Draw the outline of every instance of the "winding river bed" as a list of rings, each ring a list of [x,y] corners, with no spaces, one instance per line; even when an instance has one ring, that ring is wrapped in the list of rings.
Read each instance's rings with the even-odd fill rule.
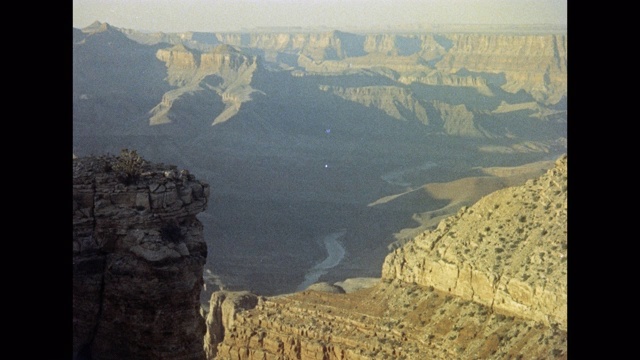
[[[315,283],[323,275],[327,273],[328,269],[335,267],[341,262],[345,254],[345,250],[341,243],[337,240],[346,234],[346,230],[341,231],[332,233],[324,237],[323,240],[327,253],[327,257],[321,262],[312,267],[305,275],[305,280],[297,287],[296,291],[303,291],[309,286]]]

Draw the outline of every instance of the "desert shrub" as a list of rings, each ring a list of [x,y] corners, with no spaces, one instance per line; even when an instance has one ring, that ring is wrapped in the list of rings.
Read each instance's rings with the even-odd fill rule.
[[[112,172],[113,170],[113,156],[109,155],[103,157],[100,157],[98,160],[100,165],[103,172],[108,173]]]
[[[558,356],[562,355],[563,351],[559,349],[553,349],[553,355],[556,357],[560,357]]]
[[[115,160],[112,166],[112,168],[117,174],[120,181],[125,184],[128,185],[136,183],[139,179],[142,172],[142,167],[145,162],[143,158],[137,154],[136,150],[129,150],[125,148],[121,150],[120,155]]]

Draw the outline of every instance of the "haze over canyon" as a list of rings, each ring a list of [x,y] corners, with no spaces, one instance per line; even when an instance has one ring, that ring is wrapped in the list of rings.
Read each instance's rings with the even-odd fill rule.
[[[336,282],[351,278],[380,278],[385,257],[394,249],[487,194],[507,186],[520,185],[552,168],[557,158],[567,150],[567,32],[520,28],[507,31],[382,32],[378,33],[268,31],[257,33],[148,33],[97,22],[83,29],[73,28],[73,156],[118,154],[122,148],[134,149],[146,159],[187,169],[211,186],[208,207],[199,216],[208,250],[203,272],[206,288],[201,298],[205,304],[214,290],[248,290],[263,296],[292,293],[316,281]]]

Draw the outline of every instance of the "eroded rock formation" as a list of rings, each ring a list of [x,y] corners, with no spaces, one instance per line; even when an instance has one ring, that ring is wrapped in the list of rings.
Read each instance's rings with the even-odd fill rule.
[[[206,322],[200,313],[200,293],[203,283],[202,275],[207,253],[207,247],[202,235],[202,224],[195,216],[206,208],[210,187],[185,171],[161,164],[144,164],[139,169],[129,168],[134,177],[127,181],[123,180],[116,164],[121,157],[99,157],[73,158],[73,359],[204,359],[203,342]]]
[[[121,119],[123,112],[137,112],[126,117],[147,117],[150,125],[175,125],[198,134],[208,127],[230,121],[266,121],[271,127],[286,117],[314,121],[308,115],[300,116],[293,99],[300,99],[305,107],[311,101],[323,108],[334,108],[338,98],[349,101],[353,118],[379,116],[383,118],[408,120],[406,125],[422,125],[428,134],[447,134],[455,137],[553,140],[565,136],[567,83],[567,34],[558,30],[547,34],[513,31],[501,33],[444,32],[382,33],[355,34],[341,31],[286,33],[202,33],[148,34],[97,23],[74,33],[74,113],[80,113],[89,134],[99,125],[112,132],[115,126],[104,126],[110,120],[104,111],[95,111],[108,103]],[[131,101],[140,97],[144,93],[145,102]],[[370,112],[368,107],[379,108],[381,112]],[[127,128],[121,124],[116,127],[125,132]],[[328,92],[331,96],[325,96],[318,89]],[[326,118],[341,116],[327,113]],[[256,112],[254,106],[266,109]]]
[[[250,34],[217,34],[217,39],[221,42],[239,46],[257,48],[301,55],[299,65],[310,71],[343,71],[352,67],[371,67],[379,64],[383,55],[385,66],[396,71],[400,71],[414,81],[435,84],[434,76],[415,76],[416,71],[430,73],[434,66],[439,71],[438,75],[445,78],[443,84],[458,86],[486,87],[486,83],[475,76],[469,76],[465,81],[448,79],[446,74],[467,73],[503,76],[496,84],[512,94],[522,89],[532,94],[538,101],[556,103],[567,93],[567,34],[485,34],[463,33],[423,34],[374,34],[360,35],[335,31],[324,33],[312,33],[280,34],[276,33]]]
[[[237,292],[218,291],[212,294],[210,301],[210,306],[206,321],[207,329],[204,346],[207,358],[215,358],[218,350],[216,346],[224,340],[226,328],[233,331],[235,324],[236,314],[242,311],[255,308],[258,303],[261,299],[256,295],[245,291]]]
[[[445,292],[526,318],[543,322],[547,324],[557,323],[561,329],[567,329],[567,159],[566,155],[557,161],[556,166],[538,179],[528,181],[524,186],[507,188],[488,195],[470,207],[461,209],[457,214],[442,221],[434,231],[424,233],[390,254],[383,265],[382,277],[388,279],[396,279],[425,286],[432,286]]]
[[[528,181],[525,185],[499,190],[441,222],[437,229],[425,232],[390,254],[384,262],[381,282],[346,294],[311,290],[284,296],[264,298],[250,302],[225,301],[229,293],[213,294],[208,321],[215,336],[205,341],[210,359],[451,359],[524,358],[567,359],[567,232],[567,155],[557,160],[556,166],[537,179]],[[233,299],[246,298],[248,294],[235,294]]]
[[[221,113],[212,115],[212,123],[216,124],[227,120],[238,112],[242,103],[251,100],[251,95],[255,90],[250,86],[252,77],[259,64],[257,57],[247,55],[228,45],[220,45],[206,52],[188,49],[181,43],[170,48],[157,50],[156,58],[160,60],[167,66],[167,82],[176,87],[163,95],[162,102],[151,110],[150,124],[155,125],[172,122],[170,111],[175,101],[184,96],[204,92],[206,97],[219,97],[225,106]]]
[[[567,35],[530,35],[526,36],[497,34],[453,34],[447,37],[451,44],[451,48],[436,65],[437,69],[446,72],[457,72],[463,69],[477,73],[487,72],[496,74],[503,73],[505,77],[504,82],[501,86],[504,90],[514,93],[522,89],[532,94],[536,100],[556,103],[561,97],[566,95],[567,83]]]

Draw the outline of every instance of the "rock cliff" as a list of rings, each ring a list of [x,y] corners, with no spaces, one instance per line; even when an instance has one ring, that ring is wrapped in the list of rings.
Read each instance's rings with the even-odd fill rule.
[[[357,105],[377,106],[390,119],[407,119],[427,126],[429,132],[476,138],[556,137],[566,125],[567,67],[567,34],[434,32],[357,34],[340,31],[285,33],[206,33],[146,34],[98,23],[74,33],[74,89],[79,113],[86,113],[88,130],[101,125],[109,132],[116,127],[105,125],[110,120],[98,109],[117,98],[125,104],[145,93],[145,102],[136,102],[130,106],[113,105],[119,119],[125,112],[135,110],[136,114],[126,115],[133,118],[147,117],[151,125],[176,124],[195,133],[206,131],[207,125],[216,125],[234,118],[240,121],[256,117],[272,123],[279,120],[254,114],[253,107],[264,106],[289,110],[291,104],[280,104],[280,92],[287,91],[306,94],[305,101],[337,101],[317,92],[318,87],[333,88],[328,93]],[[502,102],[516,106],[535,102],[537,107],[518,110],[503,107],[496,112]],[[352,111],[367,111],[354,105]],[[292,116],[279,111],[277,117]],[[443,110],[437,103],[456,111]],[[531,118],[539,118],[546,123],[536,122]]]
[[[556,165],[542,176],[523,185],[497,191],[441,222],[437,229],[425,232],[388,255],[382,269],[382,280],[351,292],[308,290],[294,294],[264,298],[252,297],[246,293],[217,293],[212,296],[207,322],[210,335],[205,341],[208,359],[474,359],[523,358],[567,359],[567,230],[567,155],[556,160]]]
[[[324,91],[330,92],[342,98],[365,105],[379,108],[393,118],[400,120],[416,120],[426,125],[430,124],[426,109],[410,91],[403,88],[391,86],[377,86],[350,88],[333,87],[322,85],[319,88]]]
[[[567,34],[496,34],[464,33],[394,34],[367,34],[361,35],[335,31],[323,33],[289,33],[217,34],[217,40],[232,45],[300,55],[299,65],[310,71],[323,72],[345,71],[353,67],[369,67],[384,66],[401,72],[405,82],[411,80],[433,84],[436,80],[433,75],[427,77],[423,75],[416,76],[412,74],[437,69],[445,84],[455,86],[479,86],[487,92],[485,81],[471,78],[467,80],[447,79],[447,75],[468,71],[480,75],[504,75],[504,79],[497,79],[494,84],[511,93],[523,90],[531,94],[536,100],[546,103],[556,104],[567,93]]]
[[[157,164],[129,162],[123,173],[118,166],[125,159],[122,155],[118,157],[107,156],[73,158],[73,359],[204,359],[203,342],[206,322],[200,313],[200,294],[203,283],[202,275],[207,253],[207,246],[202,236],[203,226],[195,216],[206,208],[210,187],[185,171],[177,171],[176,167]]]
[[[344,99],[382,110],[391,117],[398,120],[420,122],[434,132],[439,132],[455,136],[462,136],[471,138],[488,137],[495,136],[474,122],[474,115],[464,104],[452,105],[437,100],[427,101],[421,100],[408,89],[394,86],[377,86],[350,88],[334,87],[322,85],[318,87],[324,91],[330,92]]]
[[[251,100],[251,94],[255,91],[250,85],[253,74],[259,65],[257,57],[242,53],[230,45],[220,45],[206,52],[186,48],[183,44],[179,44],[170,48],[157,50],[156,58],[165,63],[167,70],[167,82],[176,87],[163,95],[161,103],[150,111],[151,117],[148,123],[155,125],[173,122],[170,112],[176,101],[182,97],[196,93],[206,93],[205,97],[220,99],[225,106],[220,112],[211,114],[212,124],[224,122],[237,113],[242,103]]]
[[[423,233],[388,256],[383,264],[382,275],[384,279],[398,279],[404,282],[434,287],[466,300],[470,300],[525,318],[543,322],[547,324],[558,324],[561,329],[567,329],[567,156],[558,160],[555,167],[538,179],[529,181],[523,186],[503,189],[484,197],[471,207],[464,207],[454,216],[442,221],[434,231]]]
[[[514,93],[522,89],[531,94],[537,100],[543,102],[557,103],[567,93],[567,35],[536,35],[522,36],[518,35],[478,34],[455,34],[448,37],[451,42],[452,46],[435,65],[437,69],[450,73],[454,73],[464,69],[472,72],[503,73],[505,77],[504,83],[499,85],[506,91]]]

